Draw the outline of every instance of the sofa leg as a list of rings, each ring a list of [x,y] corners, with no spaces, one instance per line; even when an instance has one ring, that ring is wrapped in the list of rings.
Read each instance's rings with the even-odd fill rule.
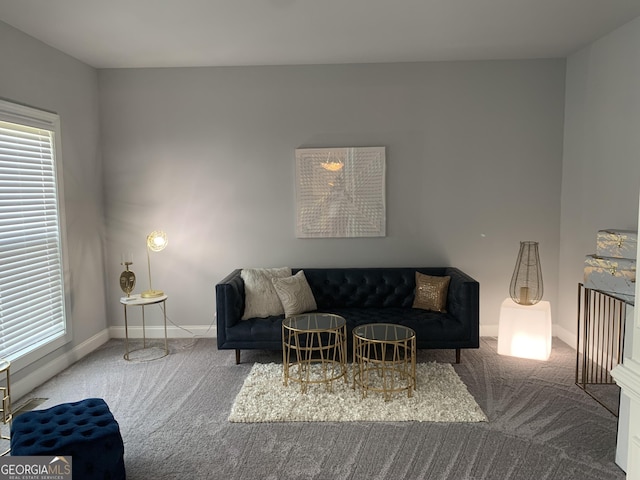
[[[235,352],[236,361],[236,365],[240,364],[240,349],[236,349]]]
[[[459,364],[460,362],[461,354],[461,350],[462,349],[458,348],[456,350],[455,356],[456,354],[456,364]]]

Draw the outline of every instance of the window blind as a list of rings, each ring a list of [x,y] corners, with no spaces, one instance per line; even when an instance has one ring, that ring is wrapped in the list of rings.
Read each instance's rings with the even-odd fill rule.
[[[55,136],[52,130],[0,120],[0,356],[12,361],[66,334],[65,300],[57,184],[56,179]]]

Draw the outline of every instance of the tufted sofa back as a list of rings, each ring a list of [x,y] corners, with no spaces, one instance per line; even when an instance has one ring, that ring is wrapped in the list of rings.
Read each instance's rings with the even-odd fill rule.
[[[319,310],[326,310],[336,308],[378,308],[399,307],[408,308],[412,306],[415,292],[415,274],[416,270],[429,275],[445,275],[445,268],[324,268],[320,269],[304,268],[304,272],[315,298]],[[294,274],[301,269],[292,269]]]

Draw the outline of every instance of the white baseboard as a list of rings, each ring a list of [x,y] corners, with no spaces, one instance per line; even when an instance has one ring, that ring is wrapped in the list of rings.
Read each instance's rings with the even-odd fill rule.
[[[570,332],[564,328],[558,325],[553,325],[553,335],[557,337],[565,343],[574,349],[578,348],[577,347],[577,343],[576,334],[572,332]]]
[[[216,338],[216,328],[203,325],[185,326],[178,327],[174,325],[167,325],[167,338],[191,338],[195,337]],[[146,326],[145,331],[146,338],[164,338],[164,327],[155,325],[153,326]],[[109,334],[110,338],[125,338],[125,330],[124,326],[113,326],[109,328]],[[132,326],[128,328],[128,338],[143,338],[143,330],[141,326]]]
[[[36,388],[44,383],[105,343],[111,338],[125,338],[124,326],[105,329],[69,351],[61,354],[48,363],[22,378],[11,383],[11,392],[14,405],[23,397]],[[167,338],[188,338],[199,337],[216,338],[215,328],[199,325],[180,328],[175,326],[167,326]],[[160,326],[152,326],[145,329],[146,338],[164,338],[164,329]],[[142,338],[142,327],[129,327],[129,338]]]
[[[497,324],[495,325],[480,325],[480,336],[483,337],[497,337],[498,335],[498,326]]]
[[[43,383],[67,368],[108,341],[110,337],[107,329],[105,329],[69,351],[59,355],[51,361],[19,380],[11,382],[11,389],[12,403],[16,404],[24,396]]]

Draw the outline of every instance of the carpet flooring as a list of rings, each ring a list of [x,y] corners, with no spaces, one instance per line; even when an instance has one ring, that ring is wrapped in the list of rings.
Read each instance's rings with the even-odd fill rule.
[[[103,397],[119,422],[125,445],[125,462],[128,479],[349,479],[492,479],[620,480],[626,476],[614,463],[617,418],[574,384],[575,351],[555,338],[553,352],[548,363],[496,355],[496,338],[482,338],[480,350],[463,350],[462,363],[453,367],[488,418],[488,423],[366,422],[231,423],[227,420],[234,400],[254,363],[281,362],[279,352],[242,351],[243,364],[236,365],[233,351],[217,351],[214,339],[170,340],[171,354],[163,359],[145,362],[125,362],[123,341],[112,340],[26,396],[47,399],[40,408],[89,397]],[[454,351],[423,351],[418,351],[418,362],[453,362]]]

